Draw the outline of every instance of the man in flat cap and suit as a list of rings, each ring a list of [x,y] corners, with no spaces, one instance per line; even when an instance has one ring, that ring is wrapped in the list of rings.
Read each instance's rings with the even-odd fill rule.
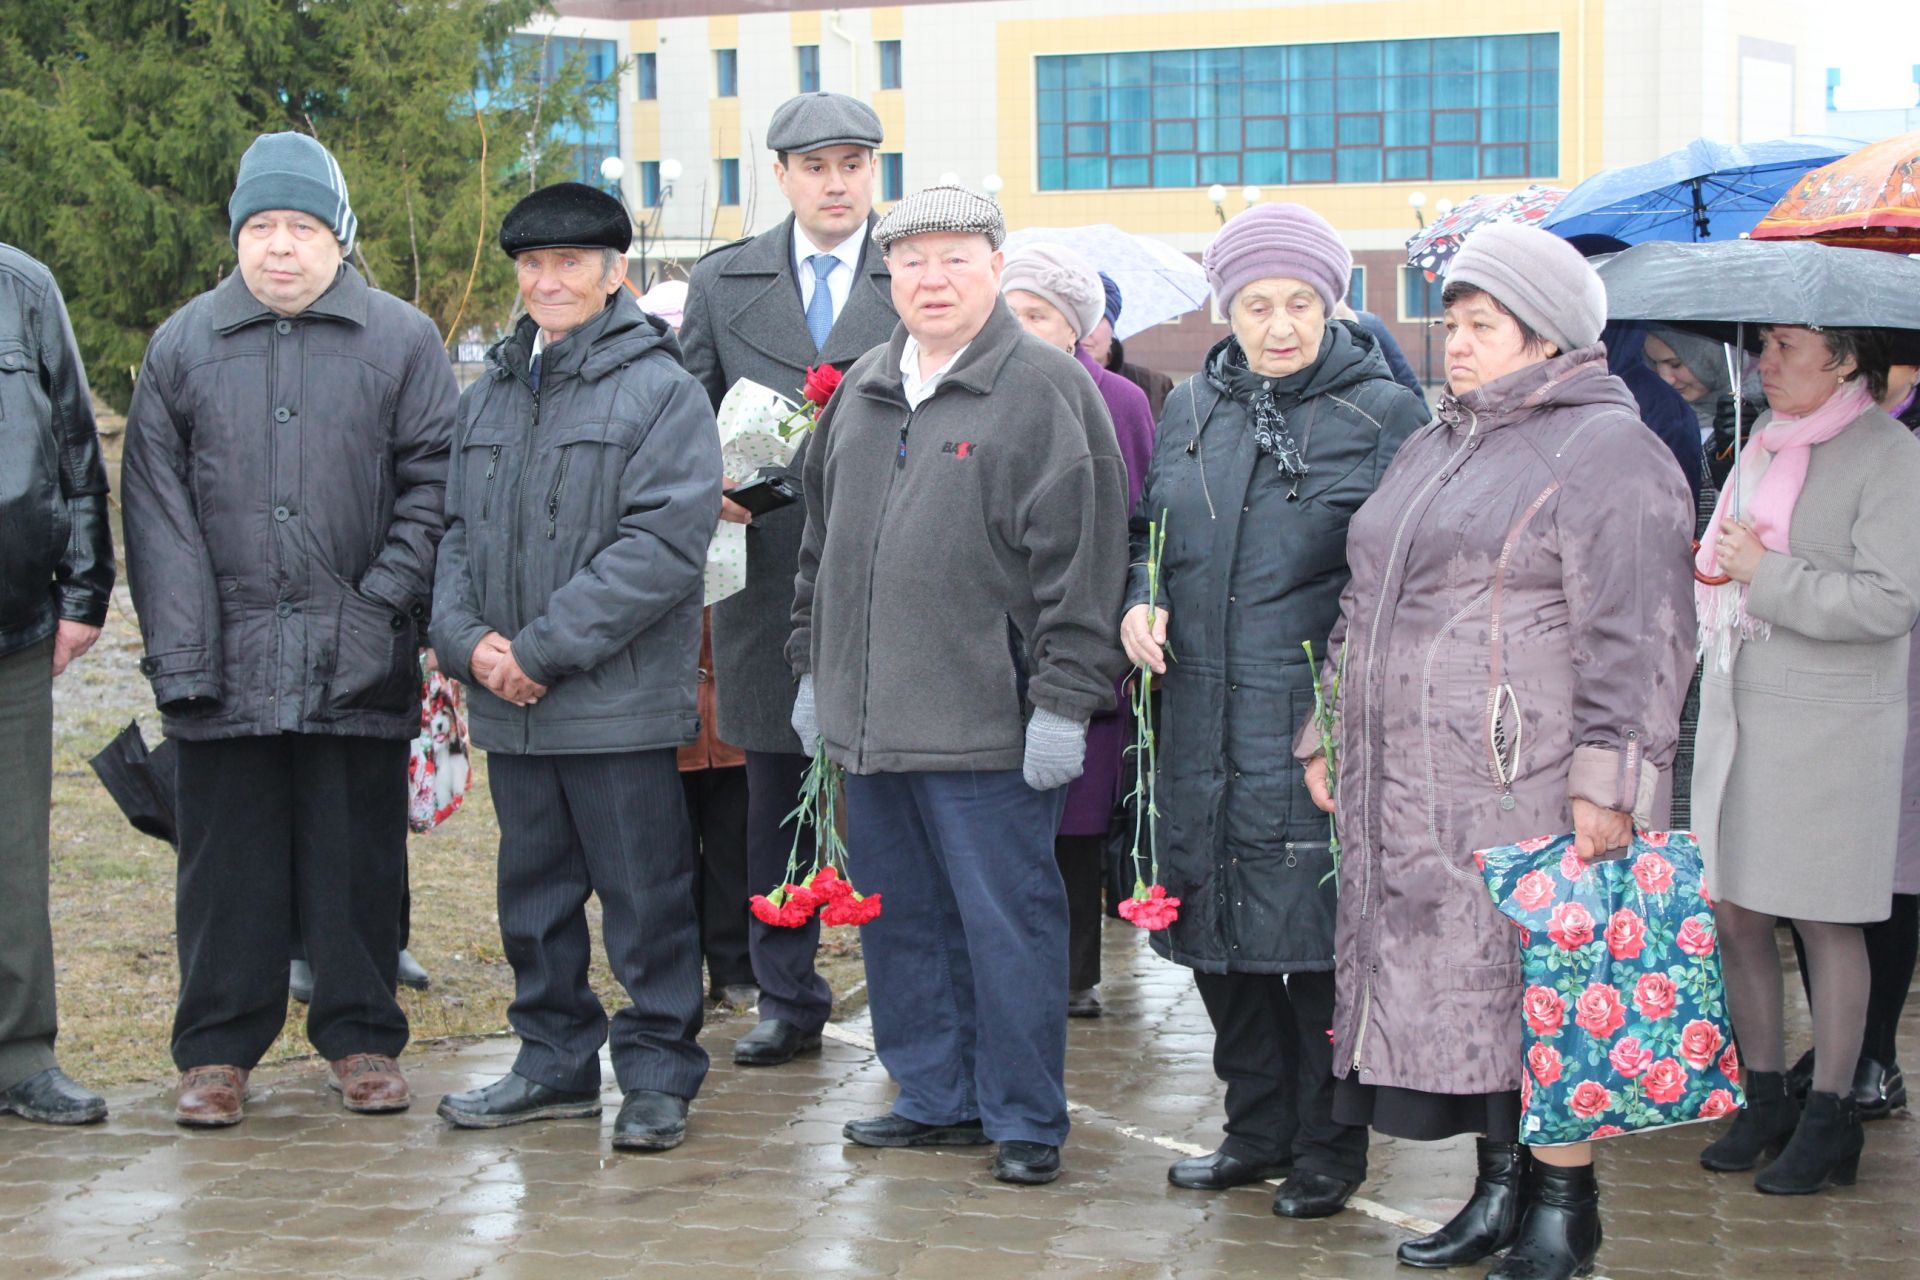
[[[239,269],[169,317],[151,340],[128,413],[122,480],[129,579],[146,646],[142,665],[177,753],[179,995],[171,1048],[181,1076],[175,1119],[188,1127],[239,1123],[250,1073],[286,1020],[289,941],[296,910],[314,976],[306,1027],[348,1109],[373,1113],[407,1108],[410,1091],[395,1061],[409,1034],[395,994],[405,878],[408,744],[420,727],[417,656],[439,538],[456,387],[437,327],[413,306],[369,286],[345,261],[357,226],[339,164],[313,137],[291,132],[260,136],[243,155],[229,209]]]
[[[438,1114],[459,1126],[481,1128],[601,1114],[599,1049],[607,1042],[623,1099],[611,1138],[615,1149],[664,1150],[678,1145],[709,1060],[696,1041],[703,1015],[701,956],[693,896],[694,856],[674,749],[697,734],[696,681],[705,554],[719,515],[721,468],[714,414],[665,322],[643,314],[624,285],[632,223],[620,201],[581,183],[560,183],[529,194],[504,217],[499,243],[514,260],[525,314],[487,356],[487,370],[462,396],[449,477],[448,532],[440,548],[431,634],[443,670],[469,684],[472,741],[489,752],[489,781],[500,827],[498,915],[517,990],[508,1017],[522,1044],[511,1072],[489,1085],[443,1098]],[[589,986],[588,895],[599,896],[609,965],[633,1003],[609,1019]]]
[[[808,505],[788,654],[799,684],[792,717],[796,733],[846,769],[850,874],[865,894],[881,893],[886,907],[862,932],[876,1050],[900,1089],[892,1113],[847,1124],[849,1141],[884,1147],[999,1144],[993,1170],[999,1180],[1036,1185],[1054,1179],[1068,1125],[1063,1079],[1068,991],[1068,902],[1053,850],[1069,783],[1082,772],[1088,719],[1114,704],[1114,683],[1125,666],[1116,632],[1127,561],[1127,472],[1098,388],[1070,354],[1026,333],[999,297],[1004,226],[996,203],[964,188],[936,185],[897,203],[872,234],[887,257],[900,324],[890,341],[854,364],[817,425],[802,472]]]
[[[891,335],[896,322],[883,255],[869,244],[880,120],[864,102],[833,92],[791,98],[776,111],[768,132],[776,179],[794,214],[766,233],[716,249],[695,265],[681,337],[688,369],[701,381],[716,409],[733,383],[746,378],[797,400],[807,368],[828,363],[842,369]],[[801,503],[753,517],[729,501],[724,517],[749,524],[746,588],[715,606],[712,624],[720,737],[745,749],[748,775],[748,879],[756,893],[782,882],[795,831],[781,823],[794,806],[808,759],[788,723],[796,688],[784,657],[805,508]],[[749,952],[760,993],[758,1025],[736,1042],[734,1060],[744,1065],[776,1065],[816,1046],[831,1009],[831,991],[813,964],[821,926],[773,927],[755,919],[749,922]]]

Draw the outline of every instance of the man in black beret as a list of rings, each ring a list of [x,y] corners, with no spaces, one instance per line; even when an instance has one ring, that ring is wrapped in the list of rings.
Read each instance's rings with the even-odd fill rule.
[[[460,1127],[494,1128],[533,1120],[601,1115],[599,1049],[607,1040],[624,1099],[612,1136],[616,1149],[664,1150],[678,1145],[709,1060],[697,1043],[703,1008],[691,841],[674,749],[697,734],[695,688],[705,555],[720,509],[720,457],[713,411],[665,323],[642,313],[623,284],[632,225],[619,201],[583,184],[563,183],[531,193],[505,216],[499,241],[514,260],[525,314],[487,356],[487,372],[462,395],[448,485],[448,530],[438,562],[431,635],[443,670],[469,684],[472,740],[489,752],[489,781],[501,831],[497,900],[504,947],[517,983],[508,1018],[523,1043],[511,1073],[490,1085],[444,1098],[438,1113]],[[600,897],[608,963],[633,1003],[609,1019],[588,985],[589,942],[585,900]]]
[[[807,368],[826,364],[841,369],[889,338],[897,321],[884,257],[869,242],[881,122],[866,102],[831,92],[797,95],[775,111],[768,129],[775,181],[794,212],[770,230],[706,254],[694,268],[681,336],[689,368],[717,408],[732,385],[744,377],[798,401]],[[712,627],[720,737],[745,750],[748,781],[747,876],[757,893],[781,882],[796,833],[782,822],[793,808],[808,759],[788,722],[797,688],[784,656],[805,512],[803,502],[754,516],[729,501],[723,517],[748,525],[746,586],[714,607]],[[748,938],[754,978],[760,989],[758,1025],[735,1044],[734,1059],[742,1065],[773,1066],[816,1048],[831,1008],[831,991],[814,966],[820,924],[787,929],[750,920]],[[804,443],[789,472],[797,482],[805,451]]]

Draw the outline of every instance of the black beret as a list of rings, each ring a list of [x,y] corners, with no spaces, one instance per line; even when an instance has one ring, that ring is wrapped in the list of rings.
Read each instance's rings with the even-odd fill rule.
[[[598,189],[578,182],[562,182],[538,189],[514,204],[503,220],[498,241],[509,257],[527,250],[556,247],[608,248],[625,254],[632,244],[632,221],[620,200]]]

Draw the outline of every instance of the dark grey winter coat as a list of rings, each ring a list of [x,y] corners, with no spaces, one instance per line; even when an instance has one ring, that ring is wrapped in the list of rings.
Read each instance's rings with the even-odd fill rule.
[[[532,755],[629,751],[678,746],[697,735],[696,687],[704,566],[720,505],[720,455],[713,413],[699,386],[679,365],[677,346],[664,322],[645,316],[624,289],[596,317],[543,350],[538,394],[527,377],[535,326],[528,317],[488,353],[488,371],[462,395],[448,495],[448,532],[440,548],[432,637],[444,670],[468,683],[470,723],[475,744],[490,751]],[[514,707],[471,679],[470,654],[489,630],[505,635],[524,673],[550,691],[531,707]]]
[[[1159,735],[1160,882],[1183,903],[1176,923],[1150,937],[1159,954],[1204,972],[1272,973],[1332,969],[1335,891],[1329,880],[1328,818],[1313,805],[1289,750],[1294,730],[1313,708],[1312,675],[1303,641],[1323,655],[1347,580],[1347,521],[1374,490],[1399,445],[1427,418],[1422,404],[1396,383],[1370,332],[1337,320],[1325,332],[1325,355],[1277,400],[1310,468],[1294,500],[1273,459],[1256,450],[1248,408],[1217,391],[1202,373],[1169,396],[1135,521],[1127,608],[1147,601],[1146,522],[1167,513],[1161,598],[1174,659],[1161,683]]]
[[[890,278],[883,255],[868,240],[858,275],[823,349],[816,349],[807,328],[792,267],[792,217],[769,232],[713,250],[694,267],[680,340],[686,367],[704,387],[715,410],[734,383],[745,377],[798,402],[806,368],[825,363],[844,370],[865,352],[888,341],[897,322],[890,295]],[[797,684],[782,653],[790,631],[794,581],[807,514],[804,501],[756,516],[746,530],[747,570],[745,588],[714,606],[712,617],[718,727],[722,740],[752,751],[797,753],[802,749],[789,724]],[[797,482],[804,460],[804,443],[789,472]]]
[[[168,737],[199,740],[293,732],[405,739],[419,732],[417,653],[429,602],[457,387],[438,332],[427,316],[342,267],[335,283],[300,316],[279,318],[249,292],[238,271],[167,319],[150,343],[129,411],[122,474],[129,579],[145,640],[143,661]]]

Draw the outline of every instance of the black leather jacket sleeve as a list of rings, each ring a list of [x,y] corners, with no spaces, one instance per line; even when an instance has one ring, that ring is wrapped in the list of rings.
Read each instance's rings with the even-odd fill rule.
[[[58,285],[52,283],[36,318],[41,377],[51,403],[59,470],[58,483],[70,514],[72,528],[55,570],[54,595],[60,619],[103,626],[115,577],[115,565],[107,510],[109,489],[81,358]]]
[[[396,494],[384,546],[358,583],[362,593],[424,623],[432,602],[436,549],[445,528],[445,490],[458,395],[452,368],[435,330],[423,324],[408,362],[406,375],[396,400],[392,464]]]

